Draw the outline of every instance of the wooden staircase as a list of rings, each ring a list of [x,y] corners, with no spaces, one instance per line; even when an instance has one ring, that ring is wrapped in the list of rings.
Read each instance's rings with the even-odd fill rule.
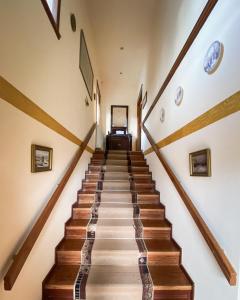
[[[142,152],[138,151],[127,152],[123,151],[110,151],[106,153],[96,150],[92,158],[81,189],[78,193],[78,198],[72,209],[72,217],[65,223],[65,236],[56,248],[55,264],[43,282],[43,300],[52,300],[89,299],[84,290],[78,295],[76,287],[80,282],[87,281],[87,276],[80,276],[79,270],[85,264],[82,257],[86,251],[84,247],[86,239],[94,241],[94,234],[89,231],[89,220],[95,220],[99,207],[104,207],[104,214],[111,213],[111,207],[106,200],[114,195],[114,199],[126,199],[132,202],[135,228],[137,233],[138,224],[141,224],[142,231],[141,235],[145,249],[145,259],[143,263],[139,263],[139,269],[149,273],[152,284],[152,295],[148,296],[144,294],[142,299],[176,300],[174,299],[193,300],[193,283],[181,263],[181,249],[172,237],[172,225],[165,217],[165,208],[160,202],[160,194],[155,189],[155,183],[152,179],[152,175],[147,164]],[[116,204],[116,220],[120,222],[128,204]],[[91,299],[106,299],[100,297]],[[105,201],[101,201],[104,195]]]

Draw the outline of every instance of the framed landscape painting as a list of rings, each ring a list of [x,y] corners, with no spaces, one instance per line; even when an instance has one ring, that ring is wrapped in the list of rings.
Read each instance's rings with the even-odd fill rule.
[[[83,30],[81,30],[80,37],[80,52],[79,65],[85,84],[88,91],[89,96],[92,101],[93,88],[93,84],[94,76],[88,51],[86,41],[84,35]]]
[[[51,148],[46,147],[33,144],[31,147],[31,172],[35,173],[37,172],[41,172],[48,171],[52,170],[52,157],[53,149]]]
[[[195,152],[189,154],[190,176],[203,176],[207,177],[211,176],[211,158],[210,149],[205,149],[203,150],[202,150]]]

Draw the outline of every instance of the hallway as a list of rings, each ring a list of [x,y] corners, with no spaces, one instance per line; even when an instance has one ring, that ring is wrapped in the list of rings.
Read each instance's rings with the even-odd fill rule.
[[[0,213],[0,300],[97,300],[123,299],[172,300],[240,300],[239,274],[240,270],[239,236],[240,152],[240,62],[238,58],[240,51],[240,0],[36,0],[6,1],[0,0],[0,134],[1,138]]]

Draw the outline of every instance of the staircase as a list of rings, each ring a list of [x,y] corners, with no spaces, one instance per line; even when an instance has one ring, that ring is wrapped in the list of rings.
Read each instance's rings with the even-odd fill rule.
[[[193,283],[181,264],[181,249],[172,238],[172,225],[165,217],[165,208],[160,202],[160,195],[155,189],[155,183],[150,172],[143,155],[141,151],[110,151],[106,153],[95,150],[85,178],[82,183],[82,188],[78,193],[78,201],[72,206],[72,217],[65,223],[65,236],[56,248],[56,261],[43,283],[43,300],[68,300],[72,299],[103,300],[149,300],[153,299],[170,300],[193,300]]]

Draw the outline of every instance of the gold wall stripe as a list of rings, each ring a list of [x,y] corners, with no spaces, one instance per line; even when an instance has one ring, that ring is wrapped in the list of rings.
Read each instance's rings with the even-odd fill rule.
[[[234,94],[220,103],[215,106],[192,121],[176,131],[160,141],[156,144],[159,149],[164,147],[178,140],[195,132],[232,114],[240,110],[240,90]],[[144,151],[145,155],[152,153],[154,151],[152,147],[151,147]]]
[[[78,137],[73,134],[43,110],[32,101],[24,95],[0,75],[0,97],[7,102],[28,115],[64,137],[75,144],[80,146],[82,142]],[[85,149],[91,153],[95,152],[91,147],[87,146]]]

